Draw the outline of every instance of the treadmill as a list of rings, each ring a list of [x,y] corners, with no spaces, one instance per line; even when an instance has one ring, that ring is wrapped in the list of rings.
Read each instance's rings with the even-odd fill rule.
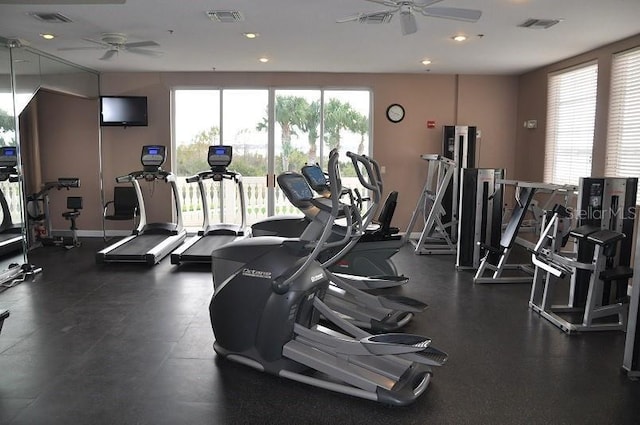
[[[133,172],[127,175],[115,178],[118,183],[131,183],[136,191],[140,214],[140,219],[137,227],[131,235],[103,249],[96,254],[96,263],[144,263],[154,266],[186,240],[186,231],[183,227],[180,202],[175,175],[160,168],[166,159],[166,147],[161,145],[147,145],[142,147],[141,162],[144,170]],[[151,182],[160,180],[169,184],[175,204],[177,219],[175,223],[147,223],[145,207],[139,180]]]
[[[232,160],[232,146],[209,146],[207,161],[211,169],[187,178],[187,183],[197,183],[202,200],[203,210],[203,228],[193,237],[171,254],[171,263],[179,265],[181,263],[194,263],[211,264],[211,253],[216,249],[246,235],[245,231],[246,223],[245,201],[241,174],[227,169]],[[241,219],[241,224],[210,224],[209,209],[204,181],[210,179],[222,183],[224,179],[232,180],[236,185],[240,197]]]
[[[2,221],[0,224],[0,255],[4,255],[10,253],[23,249],[23,245],[22,226],[13,223],[8,203],[2,190],[0,190],[0,206],[2,210]],[[8,181],[16,184],[19,180],[17,169],[17,147],[0,147],[0,181]]]

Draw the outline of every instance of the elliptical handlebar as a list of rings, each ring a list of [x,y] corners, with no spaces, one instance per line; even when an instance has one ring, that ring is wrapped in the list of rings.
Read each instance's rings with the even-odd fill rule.
[[[322,233],[311,253],[307,257],[301,266],[292,274],[287,278],[282,281],[278,279],[273,281],[272,285],[273,291],[279,294],[283,294],[287,292],[294,281],[305,272],[316,259],[322,250],[327,249],[327,241],[331,234],[334,220],[339,215],[340,209],[344,207],[340,202],[339,198],[342,188],[338,162],[339,154],[336,148],[329,153],[328,168],[329,181],[331,182],[330,188],[331,196],[331,213],[332,220],[327,220]]]
[[[360,182],[365,188],[375,192],[380,190],[371,164],[371,159],[363,155],[356,154],[352,152],[347,152],[346,156],[347,155],[351,160],[353,164],[358,178]],[[368,180],[364,177],[358,165],[358,163],[362,164],[367,172]]]
[[[352,249],[366,231],[366,229],[373,219],[373,214],[379,203],[381,190],[376,175],[376,165],[369,157],[351,152],[347,152],[347,156],[351,159],[360,183],[367,189],[373,192],[373,198],[369,207],[362,215],[359,209],[354,207],[351,211],[355,216],[357,225],[352,227],[356,227],[356,231],[352,232],[351,240],[336,253],[322,264],[325,267],[329,267],[337,262],[344,255]],[[363,166],[366,171],[368,179],[362,174],[359,164]]]
[[[379,188],[380,193],[382,196],[383,188],[383,181],[379,164],[376,160],[372,158],[368,158],[372,165],[375,173],[375,176],[376,182]]]

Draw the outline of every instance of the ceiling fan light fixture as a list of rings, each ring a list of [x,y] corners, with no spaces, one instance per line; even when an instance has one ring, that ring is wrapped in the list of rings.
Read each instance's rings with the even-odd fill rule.
[[[415,17],[410,7],[406,6],[402,6],[400,10],[399,16],[400,18],[402,34],[407,35],[417,32],[417,25]]]

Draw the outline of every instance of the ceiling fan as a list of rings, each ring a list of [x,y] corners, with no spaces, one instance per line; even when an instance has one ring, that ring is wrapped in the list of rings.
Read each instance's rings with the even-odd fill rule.
[[[82,39],[96,44],[96,46],[59,48],[60,51],[85,50],[106,50],[103,56],[98,59],[103,60],[108,60],[122,51],[149,56],[158,56],[162,55],[162,52],[154,50],[142,49],[142,47],[155,47],[160,45],[153,41],[147,41],[127,43],[127,37],[125,34],[117,33],[103,33],[100,40],[96,40],[88,38]]]
[[[450,19],[469,22],[476,22],[480,18],[482,13],[480,10],[446,7],[433,7],[431,6],[444,0],[427,0],[423,1],[403,0],[364,0],[371,2],[381,4],[390,8],[386,10],[367,13],[361,13],[353,16],[338,20],[337,23],[352,22],[356,21],[362,23],[388,23],[397,11],[400,18],[402,34],[407,35],[417,32],[417,26],[415,14],[419,13],[425,16]]]

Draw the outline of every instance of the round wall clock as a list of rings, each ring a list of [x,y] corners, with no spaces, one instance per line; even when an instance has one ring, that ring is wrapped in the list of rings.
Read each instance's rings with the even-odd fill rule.
[[[405,111],[402,105],[398,104],[392,104],[387,108],[386,113],[386,115],[389,121],[396,123],[402,121],[405,115]]]

